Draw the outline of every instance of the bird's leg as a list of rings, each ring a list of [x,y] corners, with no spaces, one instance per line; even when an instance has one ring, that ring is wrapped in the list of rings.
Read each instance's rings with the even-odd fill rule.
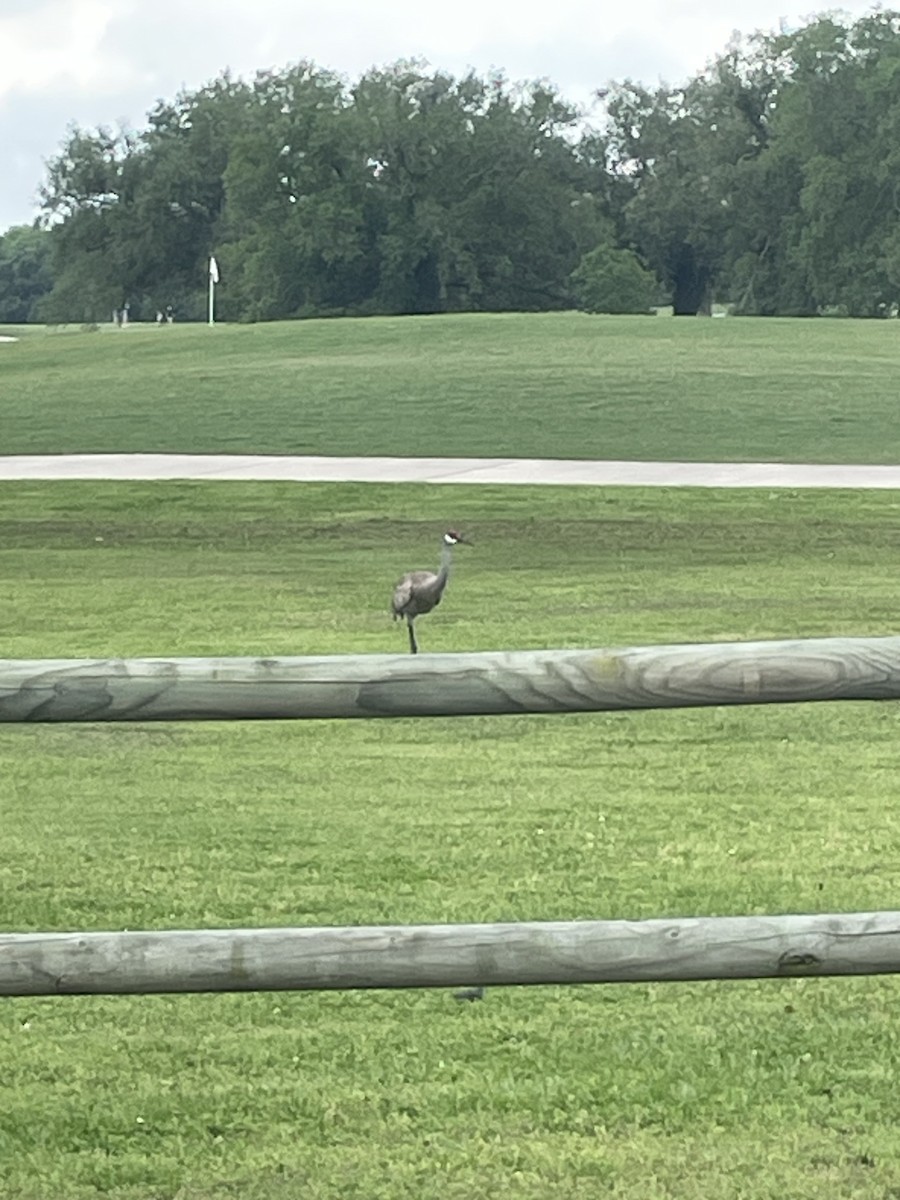
[[[409,618],[407,619],[410,647],[410,651],[413,655],[418,653],[418,648],[414,631],[413,619]]]

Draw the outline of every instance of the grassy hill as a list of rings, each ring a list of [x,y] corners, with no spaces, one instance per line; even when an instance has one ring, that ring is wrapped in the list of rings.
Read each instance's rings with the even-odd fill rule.
[[[893,322],[604,318],[571,313],[318,321],[249,326],[133,327],[125,331],[33,333],[0,348],[0,454],[137,451],[216,453],[354,454],[888,463],[900,461],[900,422],[897,418],[897,327]]]
[[[481,1004],[457,1005],[446,991],[6,1000],[0,1008],[0,1196],[5,1200],[292,1200],[296,1198],[466,1200],[484,1196],[707,1200],[891,1196],[900,1189],[895,981],[883,979],[492,989]],[[557,919],[894,908],[900,843],[894,705],[826,704],[623,714],[347,722],[0,727],[0,929],[30,930]],[[11,483],[0,485],[1,652],[9,657],[402,651],[406,639],[386,613],[392,582],[405,569],[435,562],[439,531],[452,521],[472,533],[441,608],[420,622],[423,649],[455,650],[896,631],[897,495],[886,493],[254,484]]]
[[[896,982],[889,978],[491,990],[481,1004],[459,1005],[445,992],[9,999],[0,1004],[0,1200],[479,1200],[484,1197],[638,1200],[820,1200],[825,1195],[874,1200],[900,1195]],[[896,706],[885,704],[810,705],[482,719],[0,727],[0,931],[638,917],[895,908],[900,839]],[[406,636],[387,616],[392,583],[406,568],[435,565],[440,531],[454,524],[469,532],[443,605],[419,623],[425,652],[896,632],[900,495],[892,492],[164,483],[0,482],[0,655],[6,658],[403,652]],[[898,462],[895,323],[624,319],[558,315],[312,322],[266,326],[21,333],[20,343],[0,345],[0,453],[136,450]]]

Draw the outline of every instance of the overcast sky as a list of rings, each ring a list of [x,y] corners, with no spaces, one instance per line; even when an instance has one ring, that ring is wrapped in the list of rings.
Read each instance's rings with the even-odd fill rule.
[[[416,56],[454,73],[502,68],[512,80],[550,78],[573,102],[586,103],[593,89],[613,79],[680,82],[723,49],[732,33],[776,28],[781,18],[794,25],[828,5],[795,4],[790,0],[478,0],[197,0],[0,0],[0,230],[34,219],[45,161],[57,152],[71,121],[91,128],[101,124],[141,128],[153,101],[202,85],[228,67],[237,75],[250,76],[258,69],[283,66],[305,58],[354,78],[371,66]],[[873,6],[848,0],[840,10],[857,16]]]

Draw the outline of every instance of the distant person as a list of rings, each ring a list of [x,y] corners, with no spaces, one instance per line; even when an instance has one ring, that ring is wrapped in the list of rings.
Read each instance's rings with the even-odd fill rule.
[[[158,309],[156,313],[156,322],[157,326],[161,326],[164,321],[164,315],[162,310]]]
[[[170,324],[174,322],[174,312],[173,308],[171,304],[166,306],[165,314],[166,316],[166,322]]]

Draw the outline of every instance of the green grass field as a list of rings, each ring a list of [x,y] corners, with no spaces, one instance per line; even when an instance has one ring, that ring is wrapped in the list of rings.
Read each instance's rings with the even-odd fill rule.
[[[900,462],[897,392],[898,324],[825,320],[682,320],[546,314],[314,321],[248,326],[133,328],[127,331],[32,333],[16,345],[0,345],[0,454],[139,451],[148,452],[430,455],[623,459],[848,462]]]
[[[709,1200],[900,1196],[897,982],[881,978],[642,986],[493,989],[481,1004],[457,1005],[445,991],[128,998],[11,999],[0,1002],[0,1195],[5,1200],[293,1200],[297,1197],[470,1200],[481,1196]],[[858,910],[895,907],[900,843],[896,706],[839,704],[616,714],[423,721],[0,727],[0,927],[21,930],[452,921]],[[0,484],[0,625],[4,657],[375,652],[405,647],[385,610],[397,574],[436,561],[438,533],[451,522],[472,533],[442,607],[419,624],[423,648],[437,651],[897,632],[898,493],[162,484]],[[91,353],[123,354],[113,336],[93,338]],[[51,343],[86,355],[89,339],[76,336]]]

